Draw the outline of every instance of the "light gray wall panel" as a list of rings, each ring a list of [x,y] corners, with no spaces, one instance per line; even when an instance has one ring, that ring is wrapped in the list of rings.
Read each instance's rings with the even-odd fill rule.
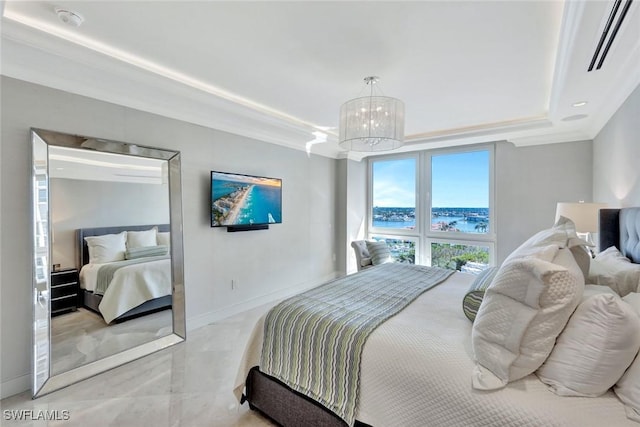
[[[592,149],[591,141],[517,147],[510,143],[501,142],[496,145],[496,165],[497,262],[501,263],[512,251],[528,238],[537,232],[554,224],[556,203],[560,201],[575,202],[580,200],[591,201],[592,189],[591,179]]]
[[[594,200],[607,203],[612,207],[621,207],[640,206],[640,85],[629,97],[607,124],[594,139],[593,174]]]

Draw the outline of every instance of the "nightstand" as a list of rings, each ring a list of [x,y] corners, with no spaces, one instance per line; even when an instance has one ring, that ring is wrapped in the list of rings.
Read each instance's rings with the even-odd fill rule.
[[[51,273],[51,289],[50,293],[51,297],[51,316],[55,316],[70,311],[76,311],[78,307],[79,293],[79,281],[78,270],[75,268],[69,268],[67,269],[59,270]]]

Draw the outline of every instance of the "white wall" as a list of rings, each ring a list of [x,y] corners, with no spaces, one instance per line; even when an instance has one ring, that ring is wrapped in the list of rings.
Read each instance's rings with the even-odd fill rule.
[[[638,86],[595,138],[593,144],[593,195],[595,201],[606,202],[612,207],[621,207],[640,206],[640,86]]]
[[[580,200],[591,201],[592,189],[591,177],[592,149],[591,141],[586,141],[522,147],[515,147],[512,143],[501,142],[496,145],[496,189],[497,241],[497,262],[501,263],[515,248],[536,232],[549,227],[554,224],[556,205],[559,201],[576,202]]]
[[[339,231],[337,239],[338,268],[343,273],[352,273],[357,271],[355,254],[350,245],[353,240],[359,240],[365,238],[366,228],[367,173],[367,160],[357,161],[343,159],[338,161],[339,186],[337,190],[337,206],[339,218]]]
[[[169,220],[169,201],[168,184],[149,184],[82,180],[58,178],[50,178],[50,196],[51,218],[54,238],[52,252],[52,264],[60,264],[62,268],[71,267],[81,268],[77,265],[76,238],[76,229],[81,228],[129,225],[168,224]]]
[[[29,128],[34,127],[136,143],[181,151],[183,199],[186,311],[188,329],[300,290],[335,276],[335,263],[336,161],[279,146],[253,140],[8,78],[2,76],[1,85],[2,116],[0,181],[1,185],[0,266],[0,371],[3,397],[27,389],[29,385],[31,342],[31,303],[30,149]],[[283,224],[272,225],[270,230],[234,233],[210,228],[209,211],[209,170],[217,170],[283,178]],[[231,291],[231,279],[237,280],[238,288]]]

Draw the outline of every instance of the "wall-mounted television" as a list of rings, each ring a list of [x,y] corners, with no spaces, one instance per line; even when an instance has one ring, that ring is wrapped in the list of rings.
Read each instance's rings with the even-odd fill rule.
[[[211,227],[250,227],[268,226],[270,224],[278,224],[282,222],[282,179],[275,178],[211,171]]]

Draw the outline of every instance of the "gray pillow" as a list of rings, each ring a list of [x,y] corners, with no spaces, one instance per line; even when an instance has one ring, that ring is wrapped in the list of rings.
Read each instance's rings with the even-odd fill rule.
[[[146,257],[163,256],[168,254],[168,246],[158,245],[159,246],[154,246],[131,248],[126,250],[125,259],[136,259]]]
[[[385,241],[366,241],[367,249],[370,255],[372,264],[377,265],[393,262],[390,251]]]

